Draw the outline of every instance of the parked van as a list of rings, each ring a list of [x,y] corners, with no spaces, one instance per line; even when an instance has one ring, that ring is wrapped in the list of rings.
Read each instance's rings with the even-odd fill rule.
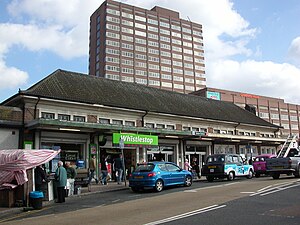
[[[201,174],[206,177],[206,179],[210,182],[211,182],[215,179],[222,179],[226,178],[230,181],[235,179],[235,177],[239,177],[243,176],[248,178],[248,180],[252,178],[254,173],[254,169],[252,165],[248,165],[248,163],[245,163],[240,155],[234,154],[215,154],[207,157],[206,162],[206,164],[202,167]]]

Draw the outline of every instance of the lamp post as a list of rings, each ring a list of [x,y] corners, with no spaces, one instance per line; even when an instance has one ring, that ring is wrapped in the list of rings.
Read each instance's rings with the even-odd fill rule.
[[[124,139],[120,138],[119,141],[119,146],[121,150],[122,158],[122,166],[124,170],[123,175],[124,173],[124,177],[125,179],[124,178],[125,184],[125,186],[127,186],[126,183],[126,171],[124,157]]]

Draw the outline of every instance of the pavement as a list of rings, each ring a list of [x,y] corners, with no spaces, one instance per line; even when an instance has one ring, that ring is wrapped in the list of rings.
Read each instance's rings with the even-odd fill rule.
[[[109,184],[105,185],[93,183],[89,186],[91,187],[81,187],[80,194],[67,197],[66,199],[70,198],[74,198],[86,195],[95,194],[93,193],[109,192],[123,190],[129,189],[128,184],[129,184],[127,180],[126,183],[126,187],[124,181],[122,184],[118,184],[117,182],[112,181],[107,183]],[[4,215],[5,214],[11,214],[14,212],[16,212],[24,209],[24,206],[20,207],[14,207],[10,208],[6,207],[0,207],[0,217]],[[56,203],[52,200],[50,201],[43,201],[43,206],[44,206]]]

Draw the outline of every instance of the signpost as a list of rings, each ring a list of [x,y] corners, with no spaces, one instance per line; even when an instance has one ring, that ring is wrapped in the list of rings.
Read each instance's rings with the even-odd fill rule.
[[[124,139],[120,138],[119,141],[119,146],[121,150],[122,158],[122,165],[124,172],[123,170],[125,184],[126,187],[126,171],[124,157]]]

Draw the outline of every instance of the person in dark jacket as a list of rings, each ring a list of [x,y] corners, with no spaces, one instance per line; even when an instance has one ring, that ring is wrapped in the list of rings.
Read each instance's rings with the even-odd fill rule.
[[[116,171],[117,176],[116,174],[118,184],[122,184],[121,183],[123,179],[122,178],[124,169],[123,162],[123,157],[121,153],[119,156],[119,157],[114,160],[114,167]]]
[[[74,188],[75,178],[77,174],[77,173],[75,169],[68,160],[67,162],[66,160],[65,164],[65,168],[67,172],[67,196],[70,196],[74,194]]]
[[[104,156],[104,154],[101,158],[101,172],[102,176],[101,181],[102,185],[107,185],[107,176],[108,172],[107,167],[107,157]]]
[[[47,176],[45,171],[43,167],[41,166],[43,165],[40,165],[36,167],[34,171],[35,179],[35,190],[38,191],[42,191],[43,189],[43,184],[47,182],[48,182]]]
[[[65,202],[65,193],[66,195],[65,189],[67,182],[67,174],[66,170],[63,166],[63,162],[61,161],[59,161],[58,164],[58,168],[56,170],[55,175],[57,191],[57,203],[61,203]]]
[[[201,177],[200,172],[200,168],[198,162],[197,163],[197,158],[194,157],[192,163],[192,169],[195,174],[198,178],[199,180]]]

